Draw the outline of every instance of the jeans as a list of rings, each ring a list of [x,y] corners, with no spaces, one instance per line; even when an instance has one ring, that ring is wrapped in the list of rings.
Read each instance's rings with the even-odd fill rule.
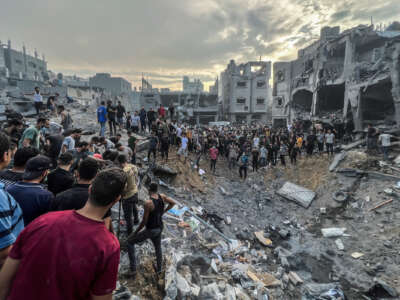
[[[39,115],[40,113],[40,111],[42,107],[42,102],[34,102],[34,105],[36,110],[36,114]]]
[[[141,119],[140,124],[141,122],[141,131],[144,132],[146,131],[146,120],[145,119]]]
[[[260,166],[262,167],[266,166],[266,158],[265,157],[261,157],[260,160]]]
[[[161,240],[162,228],[150,229],[146,229],[142,231],[135,235],[130,235],[128,238],[128,254],[130,262],[130,267],[133,272],[136,272],[137,264],[135,253],[135,245],[149,239],[151,240],[155,248],[156,257],[157,261],[157,272],[161,272],[162,268],[162,255]]]
[[[228,167],[229,169],[233,169],[231,168],[235,167],[236,158],[229,158]]]
[[[134,218],[134,222],[137,223],[139,220],[138,214],[138,210],[136,205],[138,202],[138,193],[136,193],[136,194],[129,198],[123,199],[122,202],[122,207],[124,215],[124,218],[126,222],[127,226],[127,232],[129,236],[132,232],[133,225],[132,222],[132,214]]]
[[[386,161],[389,159],[388,153],[389,151],[389,147],[387,146],[382,146],[382,150],[384,158],[385,162]]]
[[[149,148],[148,151],[148,162],[150,162],[151,155],[152,153],[154,157],[154,161],[156,160],[156,156],[157,150],[156,148],[151,149],[153,148]]]
[[[100,122],[100,136],[103,136],[101,137],[105,136],[106,124],[105,122]]]
[[[326,143],[326,145],[328,156],[329,154],[330,152],[333,156],[333,144],[331,143]]]

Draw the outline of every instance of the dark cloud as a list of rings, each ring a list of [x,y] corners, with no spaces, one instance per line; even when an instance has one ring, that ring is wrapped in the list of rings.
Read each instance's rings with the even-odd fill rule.
[[[141,1],[121,0],[117,1],[101,0],[71,0],[65,1],[43,0],[13,0],[0,3],[0,40],[11,38],[16,47],[21,48],[23,41],[31,52],[36,48],[45,53],[51,69],[71,74],[87,76],[97,72],[110,72],[127,78],[137,85],[143,71],[158,84],[165,86],[178,86],[181,77],[186,74],[211,82],[232,57],[241,61],[252,60],[259,56],[272,60],[282,59],[286,60],[295,58],[298,48],[303,47],[314,40],[323,25],[340,25],[342,30],[362,23],[369,23],[371,15],[376,23],[393,21],[400,18],[400,0],[336,0],[283,0],[279,1],[263,0],[244,1],[240,0],[206,0],[198,1],[176,0],[151,0]]]

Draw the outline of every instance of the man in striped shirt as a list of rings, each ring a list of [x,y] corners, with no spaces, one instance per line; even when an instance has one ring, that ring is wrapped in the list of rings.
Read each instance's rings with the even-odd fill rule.
[[[0,270],[9,252],[17,237],[24,227],[21,208],[11,195],[8,194],[5,190],[5,185],[0,182]],[[11,160],[11,155],[9,139],[4,133],[0,133],[0,170],[5,169],[9,164]]]

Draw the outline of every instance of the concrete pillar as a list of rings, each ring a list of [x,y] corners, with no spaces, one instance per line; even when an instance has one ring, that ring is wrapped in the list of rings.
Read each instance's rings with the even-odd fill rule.
[[[313,94],[312,101],[311,112],[311,116],[315,116],[316,115],[316,111],[318,98],[318,91],[314,91]]]
[[[252,115],[251,114],[247,114],[246,117],[246,123],[249,124],[250,124]]]
[[[395,44],[395,50],[394,50],[392,58],[393,58],[393,63],[391,72],[392,90],[392,94],[394,103],[395,111],[395,115],[396,123],[397,127],[400,127],[400,43]]]
[[[353,118],[354,126],[356,131],[362,131],[363,129],[363,105],[361,97],[361,92],[360,90],[358,91],[357,100],[358,104],[357,107],[351,107]]]

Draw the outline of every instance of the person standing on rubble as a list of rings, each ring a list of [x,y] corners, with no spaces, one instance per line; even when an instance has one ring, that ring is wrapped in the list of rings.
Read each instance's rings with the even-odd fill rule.
[[[389,156],[388,156],[390,145],[391,147],[391,138],[393,138],[400,139],[392,135],[385,133],[381,133],[378,138],[378,140],[381,144],[381,147],[384,158],[385,161],[389,160]]]
[[[156,113],[153,109],[152,106],[148,112],[147,113],[148,126],[150,132],[152,129],[153,122],[155,122],[156,118]]]
[[[375,151],[377,147],[377,136],[378,134],[376,129],[370,124],[368,124],[367,139],[367,152],[371,153],[374,149]]]
[[[327,134],[325,134],[325,141],[328,157],[330,153],[333,157],[333,149],[335,138],[335,134],[329,129]]]
[[[215,174],[216,168],[216,164],[219,153],[218,147],[217,149],[214,143],[214,145],[210,148],[209,152],[210,162],[210,171],[214,173],[212,174]]]
[[[177,203],[171,198],[163,194],[158,194],[158,184],[154,183],[150,183],[149,189],[150,199],[145,202],[143,219],[135,232],[128,237],[128,251],[132,276],[136,277],[137,263],[135,255],[135,245],[149,239],[151,240],[155,248],[157,263],[156,272],[159,274],[162,270],[162,256],[161,239],[163,228],[163,223],[162,218],[163,214],[173,208]],[[165,204],[167,204],[167,208],[165,208]]]
[[[107,103],[107,115],[109,124],[110,132],[110,136],[116,135],[117,131],[116,126],[116,107],[113,105],[111,100],[110,99]]]
[[[40,91],[39,87],[35,87],[34,96],[33,94],[34,101],[34,105],[36,110],[36,114],[39,115],[43,105],[43,98],[41,94],[40,95]]]
[[[139,113],[141,129],[141,132],[144,133],[146,132],[146,123],[147,113],[144,107],[142,107]]]
[[[240,167],[239,168],[239,172],[240,178],[243,178],[243,180],[246,180],[247,176],[248,160],[249,160],[248,156],[246,152],[243,152],[243,153],[239,159],[239,163]]]
[[[97,111],[97,115],[98,121],[100,125],[100,136],[103,137],[105,136],[106,125],[107,119],[107,110],[105,106],[105,102],[103,101],[101,101],[101,105],[98,107]]]
[[[125,107],[121,104],[121,101],[118,101],[118,104],[116,108],[117,120],[117,121],[119,128],[120,132],[122,130],[124,121],[124,117],[128,118],[129,116],[126,115],[126,111]]]

